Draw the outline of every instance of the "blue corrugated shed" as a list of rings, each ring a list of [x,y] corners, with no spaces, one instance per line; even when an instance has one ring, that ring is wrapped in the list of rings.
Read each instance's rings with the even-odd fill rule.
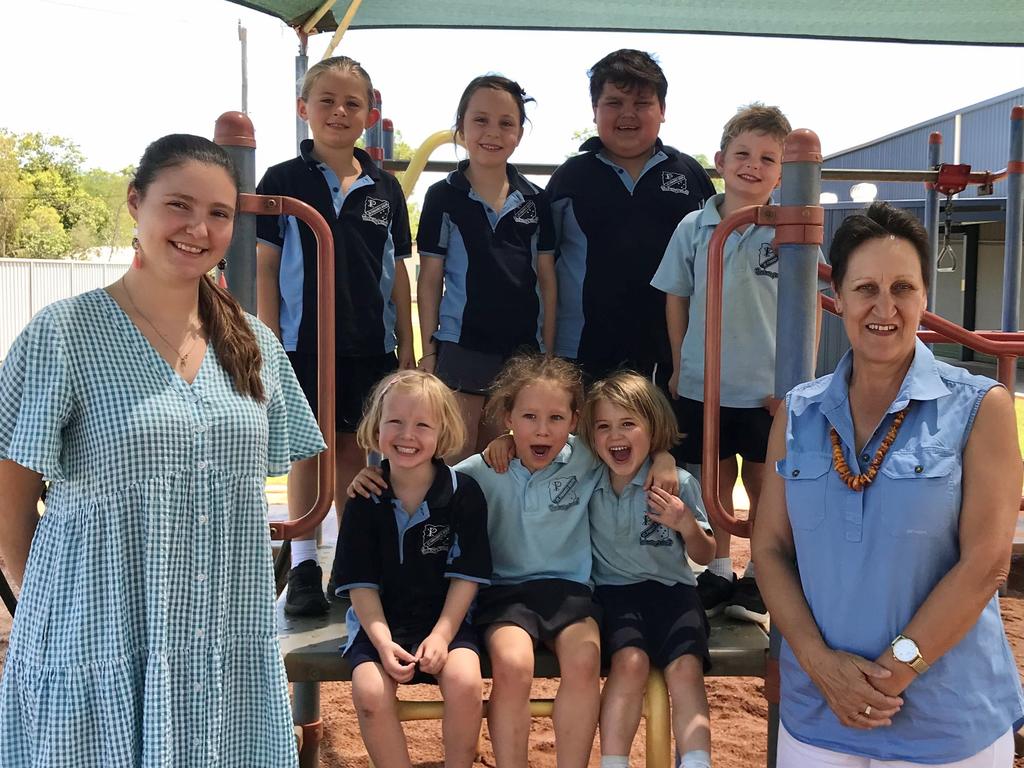
[[[1024,103],[1024,87],[934,118],[864,144],[826,157],[824,163],[825,168],[920,170],[927,168],[929,134],[938,130],[943,136],[941,162],[953,163],[955,158],[956,120],[960,116],[960,162],[970,164],[973,170],[997,171],[1006,167],[1009,150],[1010,112],[1013,105]],[[924,199],[924,189],[922,183],[876,183],[879,199],[896,200]],[[822,182],[822,192],[834,192],[842,202],[850,200],[849,189],[855,182]],[[1006,182],[995,184],[995,196],[1006,196]],[[960,197],[977,197],[976,187],[969,187]]]

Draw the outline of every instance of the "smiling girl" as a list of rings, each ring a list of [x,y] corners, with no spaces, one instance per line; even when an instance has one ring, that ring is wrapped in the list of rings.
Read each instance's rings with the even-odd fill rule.
[[[482,418],[486,393],[505,362],[517,351],[552,350],[556,300],[553,223],[546,194],[524,178],[508,160],[522,138],[527,98],[519,84],[497,74],[474,78],[461,96],[456,115],[456,133],[466,146],[468,156],[448,178],[432,186],[426,193],[416,242],[422,259],[418,285],[418,307],[424,351],[419,367],[434,372],[456,392],[470,435],[461,458],[481,449],[498,433]]]

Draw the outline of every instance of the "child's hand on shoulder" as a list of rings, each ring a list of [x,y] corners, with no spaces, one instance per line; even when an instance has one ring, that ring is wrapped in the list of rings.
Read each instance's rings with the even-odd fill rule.
[[[449,643],[440,635],[432,632],[419,646],[415,657],[419,664],[421,670],[429,674],[436,675],[441,672],[447,660]]]
[[[674,496],[680,491],[678,473],[674,458],[666,451],[660,451],[651,455],[651,467],[643,485],[646,490],[650,490],[655,487],[663,490]]]
[[[381,663],[386,673],[398,683],[406,683],[410,681],[416,672],[416,658],[395,642],[391,641],[380,653]]]
[[[652,520],[661,524],[681,534],[688,521],[695,524],[695,519],[692,513],[679,497],[666,491],[654,485],[648,492],[648,515]]]
[[[483,457],[488,466],[499,474],[507,471],[510,463],[516,456],[514,440],[509,433],[498,437],[491,441],[483,451]]]
[[[366,466],[359,472],[348,486],[346,491],[348,498],[355,498],[357,494],[365,498],[383,493],[387,489],[387,485],[384,481],[381,469],[375,466]]]

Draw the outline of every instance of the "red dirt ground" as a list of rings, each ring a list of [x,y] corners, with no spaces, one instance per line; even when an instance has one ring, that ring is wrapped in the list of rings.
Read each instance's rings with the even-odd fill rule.
[[[713,758],[716,768],[758,768],[765,764],[767,706],[764,700],[762,682],[755,678],[710,678],[707,683],[712,719]],[[367,768],[368,762],[351,704],[350,689],[347,683],[325,683],[322,687],[322,708],[325,724],[325,741],[322,746],[322,768]],[[439,724],[431,722],[405,724],[413,765],[419,768],[444,768]],[[1001,603],[1005,625],[1019,669],[1024,669],[1024,574],[1014,573],[1008,594]],[[549,719],[534,719],[531,731],[530,765],[539,768],[555,768],[553,733]],[[402,696],[411,699],[429,699],[438,695],[434,686],[403,687]],[[11,619],[0,605],[0,661],[4,658]],[[631,765],[644,765],[643,723],[632,750]],[[553,697],[557,689],[557,681],[538,681],[533,688],[536,697]],[[495,766],[485,723],[482,742],[483,754],[479,766]],[[735,540],[734,545],[734,565],[741,569],[749,555],[744,541]],[[599,748],[596,741],[589,766],[599,766]],[[1016,758],[1014,768],[1024,768],[1024,758]]]

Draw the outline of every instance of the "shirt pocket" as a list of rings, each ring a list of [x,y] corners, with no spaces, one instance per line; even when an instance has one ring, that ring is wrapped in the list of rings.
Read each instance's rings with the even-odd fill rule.
[[[935,537],[955,529],[957,520],[956,497],[954,490],[954,480],[959,463],[957,454],[948,448],[933,446],[921,446],[893,452],[885,457],[880,470],[885,479],[884,522],[890,534],[899,537]]]
[[[809,452],[792,452],[776,463],[776,471],[785,481],[787,511],[792,528],[802,530],[813,530],[819,527],[825,517],[827,476],[832,467],[832,457],[829,453]]]

